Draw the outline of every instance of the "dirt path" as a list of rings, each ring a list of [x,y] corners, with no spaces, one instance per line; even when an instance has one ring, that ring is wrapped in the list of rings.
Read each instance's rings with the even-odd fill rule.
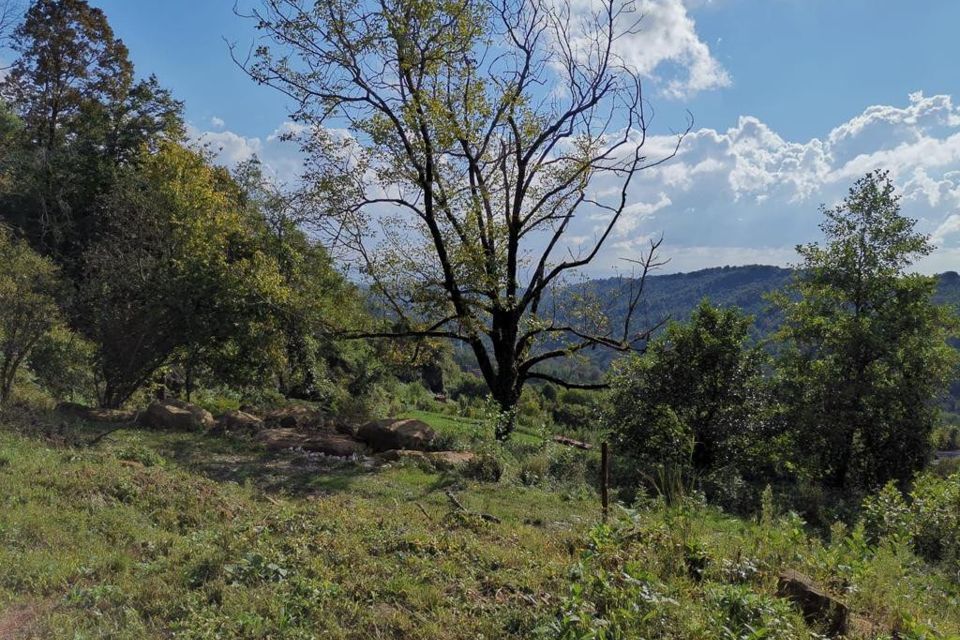
[[[25,640],[34,629],[34,622],[40,615],[41,607],[35,604],[22,603],[11,606],[0,612],[0,640]]]

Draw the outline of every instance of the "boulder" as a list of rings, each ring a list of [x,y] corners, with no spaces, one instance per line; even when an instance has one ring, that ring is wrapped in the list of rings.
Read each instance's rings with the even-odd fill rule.
[[[212,414],[198,406],[182,401],[171,399],[153,401],[140,416],[139,420],[142,425],[150,428],[188,431],[205,430],[213,428],[215,424]]]
[[[377,454],[376,457],[379,461],[386,462],[409,461],[426,464],[432,464],[426,453],[421,451],[396,449],[392,449]]]
[[[221,415],[217,421],[216,432],[232,432],[255,433],[261,431],[264,426],[264,421],[258,417],[247,412],[235,410],[231,410]]]
[[[458,469],[478,459],[475,453],[458,451],[443,451],[427,452],[416,450],[392,449],[377,454],[377,459],[382,462],[411,461],[442,471],[450,471]]]
[[[413,419],[400,420],[392,419],[386,419],[367,423],[360,427],[357,433],[357,438],[364,442],[377,453],[394,449],[401,449],[425,451],[431,448],[436,437],[435,433],[431,427],[424,422]]]
[[[264,417],[264,422],[268,427],[289,429],[300,428],[317,428],[323,424],[325,417],[322,411],[303,405],[292,405],[270,411]]]
[[[445,471],[458,469],[475,461],[477,457],[475,453],[462,451],[438,451],[425,454],[430,461],[437,469]]]
[[[849,622],[849,612],[846,605],[823,590],[809,577],[799,572],[792,570],[788,570],[780,574],[778,581],[778,596],[787,598],[799,607],[808,623],[822,625],[829,634],[833,637],[847,634]]]
[[[345,435],[334,432],[326,432],[311,434],[307,434],[292,428],[277,428],[263,430],[258,436],[268,450],[275,451],[289,449],[301,449],[305,451],[316,452],[339,457],[346,457],[365,454],[366,450],[363,444]]]

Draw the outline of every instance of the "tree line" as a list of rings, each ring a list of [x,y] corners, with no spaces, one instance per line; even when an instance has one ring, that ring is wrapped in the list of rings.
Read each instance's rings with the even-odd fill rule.
[[[903,214],[888,174],[874,171],[856,183],[844,203],[823,211],[825,242],[798,247],[802,262],[792,286],[774,300],[784,315],[775,357],[750,341],[743,315],[702,305],[688,324],[639,323],[646,276],[662,263],[654,240],[618,292],[622,321],[612,323],[602,300],[558,294],[600,254],[629,209],[629,187],[639,173],[671,158],[683,140],[683,130],[654,158],[644,152],[650,115],[640,79],[617,55],[617,40],[638,27],[631,3],[609,0],[584,16],[576,3],[530,0],[302,4],[263,0],[249,16],[262,42],[242,64],[253,79],[291,96],[306,162],[301,185],[281,189],[255,159],[228,172],[186,136],[182,105],[154,76],[140,78],[103,12],[82,0],[34,0],[9,40],[17,56],[0,89],[0,402],[24,371],[63,396],[83,391],[103,406],[118,407],[163,377],[187,396],[204,384],[346,405],[368,392],[392,362],[419,362],[451,341],[471,354],[486,390],[498,406],[497,437],[510,437],[525,389],[605,390],[606,422],[637,469],[667,463],[717,479],[718,490],[735,482],[805,477],[832,487],[875,487],[890,479],[905,480],[927,461],[938,395],[955,370],[955,354],[945,341],[954,329],[954,315],[933,304],[934,281],[910,270],[933,246]],[[608,380],[584,382],[555,364],[596,348],[627,354]],[[591,241],[573,247],[570,235],[585,219],[602,221]],[[344,277],[333,250],[366,279],[362,289]]]

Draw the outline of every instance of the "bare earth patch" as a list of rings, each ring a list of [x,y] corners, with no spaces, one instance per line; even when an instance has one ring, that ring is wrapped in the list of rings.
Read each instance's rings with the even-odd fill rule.
[[[30,637],[31,632],[35,631],[34,624],[44,608],[36,603],[22,603],[11,605],[0,612],[0,640],[23,640]]]

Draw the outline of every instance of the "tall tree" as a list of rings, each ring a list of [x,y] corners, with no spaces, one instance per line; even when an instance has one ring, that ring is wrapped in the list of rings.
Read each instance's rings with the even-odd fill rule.
[[[671,156],[673,150],[650,162],[642,152],[648,124],[639,78],[614,53],[617,40],[635,29],[638,18],[628,0],[605,0],[594,10],[580,13],[577,4],[538,0],[453,0],[449,2],[382,0],[372,3],[266,0],[250,14],[265,37],[252,59],[241,62],[256,81],[278,88],[296,101],[294,117],[305,133],[300,137],[308,157],[307,181],[328,205],[323,226],[358,262],[390,320],[390,328],[369,335],[390,338],[445,338],[463,343],[473,353],[491,393],[504,411],[497,435],[505,438],[513,428],[513,411],[526,381],[544,378],[569,387],[582,386],[540,371],[537,365],[596,346],[627,351],[643,343],[649,332],[633,326],[632,317],[642,291],[642,276],[657,264],[653,250],[640,263],[641,278],[628,291],[631,312],[623,325],[614,328],[599,314],[558,314],[552,290],[599,255],[627,209],[627,189],[638,172]],[[603,221],[592,239],[577,246],[568,237],[588,218]]]
[[[801,430],[798,439],[815,467],[831,485],[873,489],[892,479],[904,481],[925,464],[930,449],[929,436],[938,414],[936,401],[956,363],[956,353],[947,345],[948,330],[955,325],[951,312],[932,303],[936,279],[908,272],[914,261],[934,249],[927,236],[915,232],[915,221],[901,215],[899,198],[887,172],[873,172],[857,181],[844,201],[833,208],[823,208],[825,242],[798,246],[802,261],[791,289],[777,298],[786,318],[780,336],[788,344],[780,360],[780,373],[793,423]]]
[[[203,367],[218,367],[224,380],[233,382],[254,367],[270,368],[278,353],[277,311],[287,294],[275,262],[265,250],[257,226],[250,221],[243,206],[242,191],[225,170],[211,166],[202,155],[173,142],[163,142],[155,153],[143,152],[144,157],[125,169],[104,203],[102,229],[84,255],[83,316],[88,323],[87,332],[97,341],[104,384],[99,401],[106,406],[119,406],[159,368],[175,360],[185,368],[189,390],[193,375]]]
[[[162,134],[175,137],[182,134],[181,107],[154,79],[136,82],[126,46],[116,38],[103,12],[82,0],[34,0],[14,34],[12,48],[18,56],[0,89],[23,122],[23,147],[28,150],[19,169],[19,192],[5,204],[3,214],[26,233],[36,246],[66,259],[77,259],[89,235],[96,200],[108,190],[118,162],[135,156],[139,146]]]

